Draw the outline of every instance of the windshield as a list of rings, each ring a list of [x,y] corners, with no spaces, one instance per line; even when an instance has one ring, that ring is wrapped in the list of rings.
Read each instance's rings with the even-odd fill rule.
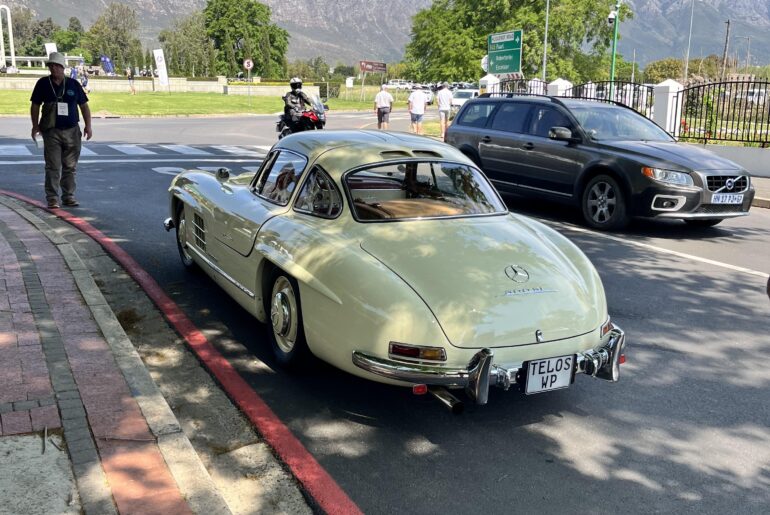
[[[360,221],[411,219],[423,219],[503,213],[507,213],[507,209],[485,177],[477,169],[463,164],[442,162],[411,162],[389,163],[348,174],[345,179],[345,185],[349,192],[355,217]]]
[[[316,95],[309,95],[309,98],[311,102],[313,109],[318,112],[323,113],[325,110],[323,103],[320,98]]]
[[[572,113],[585,131],[595,141],[606,141],[619,140],[626,141],[663,141],[667,142],[674,141],[670,135],[645,117],[631,110],[608,105],[597,104],[590,106],[569,107]]]

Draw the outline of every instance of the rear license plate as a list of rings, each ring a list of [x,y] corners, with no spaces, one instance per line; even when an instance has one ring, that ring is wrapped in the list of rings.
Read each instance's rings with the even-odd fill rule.
[[[563,356],[531,361],[527,365],[527,376],[525,390],[525,394],[532,394],[561,389],[569,387],[574,376],[573,372],[575,363],[575,355]]]
[[[712,196],[712,204],[742,204],[743,200],[743,194],[733,194],[717,193]]]

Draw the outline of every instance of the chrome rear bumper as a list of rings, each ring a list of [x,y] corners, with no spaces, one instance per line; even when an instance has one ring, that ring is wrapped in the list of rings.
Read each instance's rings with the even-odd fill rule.
[[[466,368],[452,369],[431,365],[408,363],[371,356],[358,351],[354,352],[352,358],[354,364],[363,370],[390,379],[409,383],[452,388],[464,388],[466,392],[478,404],[487,404],[489,387],[495,386],[507,390],[513,385],[522,383],[524,379],[521,374],[523,363],[507,368],[494,364],[494,352],[489,349],[482,349],[473,356]],[[582,373],[613,382],[618,382],[620,359],[625,347],[625,333],[614,325],[607,343],[597,348],[577,353],[575,373]]]

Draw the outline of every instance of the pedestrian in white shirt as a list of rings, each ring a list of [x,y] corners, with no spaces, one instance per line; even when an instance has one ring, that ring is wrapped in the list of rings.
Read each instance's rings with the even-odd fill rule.
[[[422,124],[427,102],[427,99],[421,89],[414,89],[408,98],[408,103],[411,122],[411,131],[419,135],[423,135],[423,128]]]
[[[449,87],[448,82],[444,82],[440,90],[437,95],[437,103],[439,114],[441,137],[444,141],[446,130],[448,125],[449,117],[452,105],[453,95]]]
[[[377,123],[378,129],[387,130],[389,125],[389,114],[391,111],[394,100],[391,94],[387,91],[388,87],[385,83],[381,85],[381,90],[375,97],[374,103],[375,105],[375,113],[377,116]]]

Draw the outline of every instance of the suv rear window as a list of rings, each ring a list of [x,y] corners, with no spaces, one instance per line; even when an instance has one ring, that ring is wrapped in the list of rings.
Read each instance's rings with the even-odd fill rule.
[[[491,129],[515,133],[524,133],[524,125],[530,106],[527,104],[511,102],[502,105],[495,114],[491,125]]]
[[[495,107],[495,104],[487,103],[475,103],[468,106],[463,112],[457,122],[458,124],[476,127],[485,127],[488,119]]]

